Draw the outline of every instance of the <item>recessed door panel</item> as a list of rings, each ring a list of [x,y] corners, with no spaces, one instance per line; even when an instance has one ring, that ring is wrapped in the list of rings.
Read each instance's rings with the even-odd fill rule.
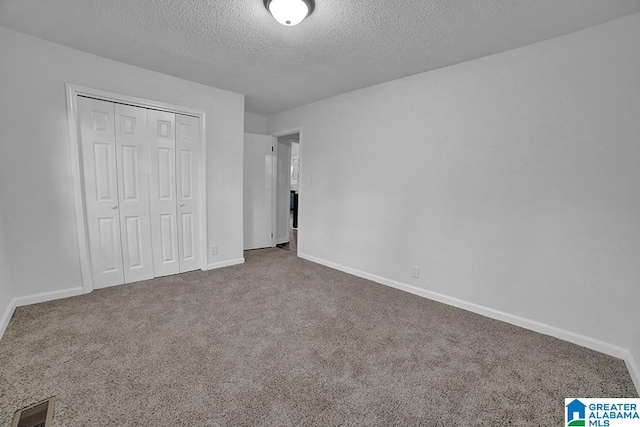
[[[100,251],[99,255],[102,261],[102,271],[99,273],[104,273],[117,271],[120,267],[121,261],[119,257],[120,236],[117,232],[116,218],[111,217],[107,218],[98,218],[99,243]]]
[[[183,199],[192,198],[193,194],[193,179],[192,156],[192,150],[180,150],[180,163],[179,167],[180,173],[180,192],[179,197]]]
[[[157,159],[158,192],[158,198],[162,200],[173,200],[173,189],[175,185],[174,166],[173,154],[175,149],[171,148],[158,148]]]
[[[160,217],[161,247],[162,259],[162,263],[174,263],[177,261],[176,252],[176,242],[177,234],[174,226],[175,222],[174,214],[161,214]]]
[[[86,209],[92,276],[95,288],[99,288],[124,283],[124,273],[120,235],[120,222],[116,164],[115,121],[115,109],[113,103],[86,98],[78,97],[78,112],[80,133]]]
[[[139,268],[143,266],[142,245],[140,224],[141,222],[139,217],[127,217],[125,220],[126,227],[125,228],[126,235],[125,237],[127,245],[127,254],[128,258],[127,263],[130,268]]]
[[[157,123],[158,132],[158,136],[162,138],[172,138],[173,132],[172,133],[173,123],[173,117],[168,117],[168,115],[166,120],[161,120],[159,119]]]
[[[137,148],[130,146],[122,146],[122,154],[123,190],[123,198],[128,201],[139,201],[139,177]]]
[[[113,144],[94,142],[93,147],[93,151],[94,157],[93,162],[95,186],[95,192],[97,200],[104,201],[113,201],[117,198],[113,191],[115,188],[115,177],[112,173],[114,169],[114,163],[112,145]]]
[[[178,231],[180,271],[182,272],[200,269],[200,237],[198,232],[200,217],[200,193],[199,182],[200,136],[199,119],[194,117],[176,114],[176,149],[178,153],[177,164],[177,212],[179,216],[179,222]]]
[[[182,233],[183,238],[182,241],[182,249],[183,259],[188,260],[193,259],[195,253],[195,249],[193,245],[194,232],[193,227],[193,214],[189,213],[181,213]]]
[[[111,112],[91,110],[92,126],[93,133],[100,133],[109,135],[110,133],[112,136],[113,128],[113,115]]]
[[[193,123],[179,123],[179,129],[180,141],[186,144],[198,143],[197,138],[194,138],[193,129]]]
[[[137,120],[136,117],[131,117],[122,115],[121,117],[120,115],[121,121],[121,125],[122,133],[130,135],[134,134],[137,126],[136,124]]]

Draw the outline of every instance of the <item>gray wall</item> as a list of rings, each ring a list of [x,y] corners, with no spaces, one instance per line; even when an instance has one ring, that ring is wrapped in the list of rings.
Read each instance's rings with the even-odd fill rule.
[[[81,281],[74,209],[65,90],[65,82],[202,110],[206,112],[208,210],[209,245],[218,245],[218,255],[208,257],[211,264],[242,258],[242,169],[244,101],[243,96],[91,55],[0,27],[0,138],[0,199],[2,203],[5,237],[15,297],[60,291],[81,286]]]
[[[11,279],[9,268],[8,254],[7,254],[4,234],[4,230],[2,218],[2,212],[0,209],[0,337],[1,337],[8,323],[10,314],[9,310],[12,298],[13,298]]]
[[[640,331],[640,267],[640,191],[640,142],[640,13],[598,27],[512,51],[363,89],[268,117],[270,133],[303,126],[303,201],[300,214],[305,233],[299,236],[302,255],[394,283],[405,284],[490,312],[506,313],[511,319],[581,340],[618,354],[629,348]],[[413,265],[423,268],[419,280],[410,276]],[[634,346],[636,360],[640,345]]]
[[[245,112],[244,117],[244,132],[246,133],[267,134],[267,120],[266,116],[261,115],[247,112]]]

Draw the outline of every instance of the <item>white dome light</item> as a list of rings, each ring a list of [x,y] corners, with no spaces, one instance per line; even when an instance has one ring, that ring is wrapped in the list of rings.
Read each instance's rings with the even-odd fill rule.
[[[308,16],[313,11],[314,5],[313,0],[264,0],[265,5],[275,19],[284,26],[293,26],[298,24]]]

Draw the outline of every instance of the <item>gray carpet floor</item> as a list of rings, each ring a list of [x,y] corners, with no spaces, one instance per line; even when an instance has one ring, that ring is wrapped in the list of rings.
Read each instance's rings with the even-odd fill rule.
[[[53,395],[57,396],[54,426],[214,426],[292,425],[441,426],[562,425],[564,397],[634,397],[638,396],[623,361],[581,347],[367,281],[297,258],[293,252],[277,249],[246,252],[246,264],[207,272],[199,271],[105,289],[81,296],[18,308],[0,344],[0,426],[7,426],[15,410]]]

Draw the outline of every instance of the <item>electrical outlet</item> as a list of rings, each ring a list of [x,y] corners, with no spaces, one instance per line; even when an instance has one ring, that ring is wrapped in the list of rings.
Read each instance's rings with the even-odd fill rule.
[[[214,245],[210,247],[210,256],[214,256],[218,254],[218,249],[217,245]]]
[[[419,278],[420,272],[420,267],[418,266],[413,266],[412,268],[411,277],[415,278]]]

